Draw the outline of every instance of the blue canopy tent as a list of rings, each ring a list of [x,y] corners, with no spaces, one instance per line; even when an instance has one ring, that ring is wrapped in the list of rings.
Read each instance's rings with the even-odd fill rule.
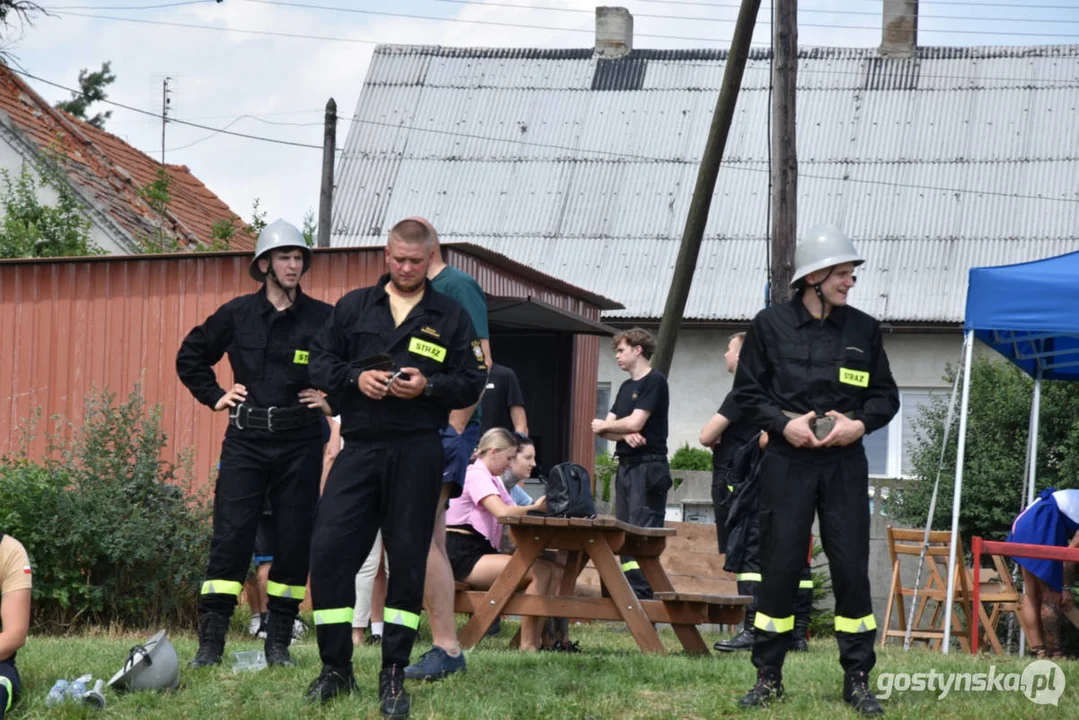
[[[970,269],[965,316],[964,350],[959,437],[953,502],[952,539],[945,624],[944,651],[949,647],[960,504],[964,461],[970,377],[974,337],[993,348],[1034,378],[1034,388],[1029,429],[1027,457],[1027,505],[1034,500],[1036,457],[1042,380],[1079,380],[1079,252],[1014,265]]]

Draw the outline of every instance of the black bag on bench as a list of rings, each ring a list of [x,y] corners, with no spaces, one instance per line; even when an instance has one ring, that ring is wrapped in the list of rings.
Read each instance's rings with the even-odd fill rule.
[[[547,477],[546,494],[547,511],[543,515],[555,517],[578,518],[594,518],[596,514],[591,488],[590,476],[583,466],[570,462],[565,462],[554,466]]]

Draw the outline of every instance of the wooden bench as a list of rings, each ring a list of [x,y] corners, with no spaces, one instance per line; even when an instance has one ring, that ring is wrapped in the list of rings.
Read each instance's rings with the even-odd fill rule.
[[[661,562],[667,540],[678,532],[673,528],[639,528],[606,516],[590,520],[524,516],[503,519],[518,547],[504,572],[488,591],[476,591],[457,585],[455,611],[473,615],[460,634],[460,644],[467,648],[479,642],[494,619],[500,614],[624,621],[643,652],[665,653],[653,623],[670,622],[684,648],[689,654],[707,654],[709,650],[696,625],[707,623],[732,624],[740,622],[750,598],[733,594],[675,591]],[[545,549],[567,551],[567,564],[557,594],[552,596],[525,595],[515,590],[538,556]],[[656,595],[653,600],[638,601],[623,574],[615,553],[634,556]],[[589,560],[611,597],[584,597],[578,590],[578,579]]]

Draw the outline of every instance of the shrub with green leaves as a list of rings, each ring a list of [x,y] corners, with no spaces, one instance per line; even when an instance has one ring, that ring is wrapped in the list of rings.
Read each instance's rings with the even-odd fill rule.
[[[691,447],[688,443],[684,443],[673,455],[670,462],[670,469],[676,470],[712,471],[712,452],[706,449]]]
[[[972,369],[959,532],[968,544],[972,535],[1002,541],[1023,504],[1025,495],[1025,464],[1033,381],[1012,364],[995,357],[975,358]],[[1079,486],[1079,383],[1043,381],[1041,415],[1037,460],[1037,490],[1053,486],[1059,489]],[[918,479],[902,491],[893,509],[899,520],[924,528],[940,459],[949,393],[934,394],[920,419],[915,422],[917,437],[911,448],[914,473]],[[959,424],[957,411],[946,450],[933,525],[935,529],[950,528]],[[951,386],[957,368],[949,367],[945,379]]]
[[[605,502],[610,502],[611,498],[611,488],[614,477],[617,471],[617,459],[606,453],[600,453],[595,458],[595,478],[597,488],[601,488],[600,495],[600,499]]]
[[[132,628],[193,622],[198,591],[207,557],[210,534],[209,509],[204,496],[188,493],[189,462],[184,468],[161,458],[167,439],[161,428],[162,407],[147,408],[138,387],[124,401],[118,403],[114,394],[94,391],[87,398],[82,426],[72,426],[58,417],[49,438],[49,454],[42,460],[31,459],[27,453],[29,430],[18,456],[0,458],[0,528],[24,543],[34,566],[33,621],[36,631],[63,631],[75,626],[116,623]]]

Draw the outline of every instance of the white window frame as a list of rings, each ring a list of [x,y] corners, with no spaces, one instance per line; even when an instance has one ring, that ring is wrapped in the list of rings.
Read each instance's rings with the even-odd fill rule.
[[[902,472],[903,449],[906,441],[903,436],[904,429],[903,412],[905,407],[903,396],[907,393],[926,393],[931,394],[948,393],[948,387],[905,387],[899,388],[901,405],[900,410],[887,426],[888,437],[887,448],[886,471],[882,474],[869,474],[872,479],[909,479],[914,476]]]

